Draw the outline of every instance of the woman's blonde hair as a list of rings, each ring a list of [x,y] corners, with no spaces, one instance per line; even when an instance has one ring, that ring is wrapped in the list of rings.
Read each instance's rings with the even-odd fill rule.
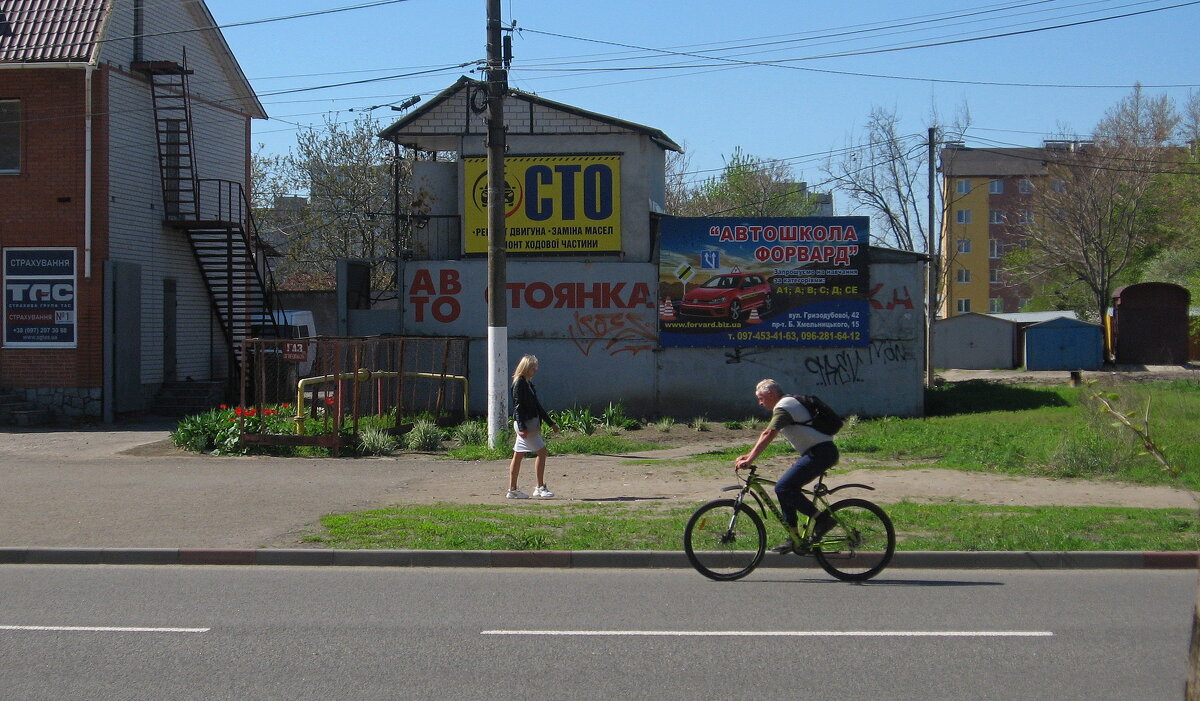
[[[532,355],[524,355],[518,363],[512,377],[514,383],[518,378],[523,377],[531,369],[536,369],[538,366],[538,360],[536,356]]]

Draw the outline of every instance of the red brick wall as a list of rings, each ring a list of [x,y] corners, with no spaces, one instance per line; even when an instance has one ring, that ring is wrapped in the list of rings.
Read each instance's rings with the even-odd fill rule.
[[[105,70],[95,71],[93,81],[93,217],[91,276],[85,274],[84,230],[85,182],[85,70],[77,69],[0,70],[0,98],[21,100],[22,132],[21,173],[14,175],[0,175],[0,247],[72,247],[76,249],[77,274],[77,349],[0,349],[0,387],[99,387],[102,383],[103,262],[107,249],[107,160],[104,146],[107,142],[107,83]]]

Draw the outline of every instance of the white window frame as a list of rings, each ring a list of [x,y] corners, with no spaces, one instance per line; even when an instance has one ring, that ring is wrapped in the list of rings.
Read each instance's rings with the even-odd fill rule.
[[[1003,284],[1002,276],[1001,278],[1002,273],[1001,269],[997,267],[992,267],[989,271],[989,279],[990,283],[997,284]]]
[[[1004,186],[1003,180],[994,179],[989,181],[988,186],[988,190],[989,194],[1003,194]]]
[[[957,240],[957,244],[956,248],[958,253],[963,254],[967,254],[971,253],[971,240],[967,238],[962,238]]]
[[[958,268],[956,271],[956,283],[963,284],[969,284],[971,281],[971,273],[969,269],[965,268]]]
[[[971,311],[970,306],[971,299],[967,298],[960,298],[956,300],[956,309],[958,313],[968,313]]]
[[[970,194],[971,189],[971,181],[968,179],[958,179],[956,182],[956,193],[960,195]]]
[[[989,313],[1002,313],[1004,310],[1003,299],[994,297],[989,299]]]
[[[972,210],[968,209],[959,209],[955,211],[956,223],[961,224],[970,224],[972,220],[971,213]]]
[[[989,241],[989,258],[994,259],[998,259],[1003,257],[1003,244],[1000,239],[992,238]]]
[[[1005,221],[1005,214],[1004,210],[989,210],[989,224],[1003,224]]]

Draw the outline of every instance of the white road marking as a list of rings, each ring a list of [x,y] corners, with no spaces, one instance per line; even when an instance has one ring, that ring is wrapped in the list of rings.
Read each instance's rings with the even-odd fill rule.
[[[484,630],[481,635],[544,636],[632,636],[655,637],[910,637],[1053,637],[1053,631],[690,631],[646,630]]]
[[[0,625],[0,631],[28,631],[51,632],[109,632],[132,633],[201,633],[208,632],[210,628],[151,627],[120,627],[98,626],[47,626],[25,625]]]

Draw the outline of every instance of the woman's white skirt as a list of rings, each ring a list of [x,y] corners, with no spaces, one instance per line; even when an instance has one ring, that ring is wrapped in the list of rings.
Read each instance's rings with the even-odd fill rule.
[[[513,430],[516,438],[512,452],[517,452],[536,453],[546,446],[541,431],[540,419],[534,418],[525,422],[526,424],[526,437],[522,438],[519,434],[518,424],[515,420],[513,423]]]

